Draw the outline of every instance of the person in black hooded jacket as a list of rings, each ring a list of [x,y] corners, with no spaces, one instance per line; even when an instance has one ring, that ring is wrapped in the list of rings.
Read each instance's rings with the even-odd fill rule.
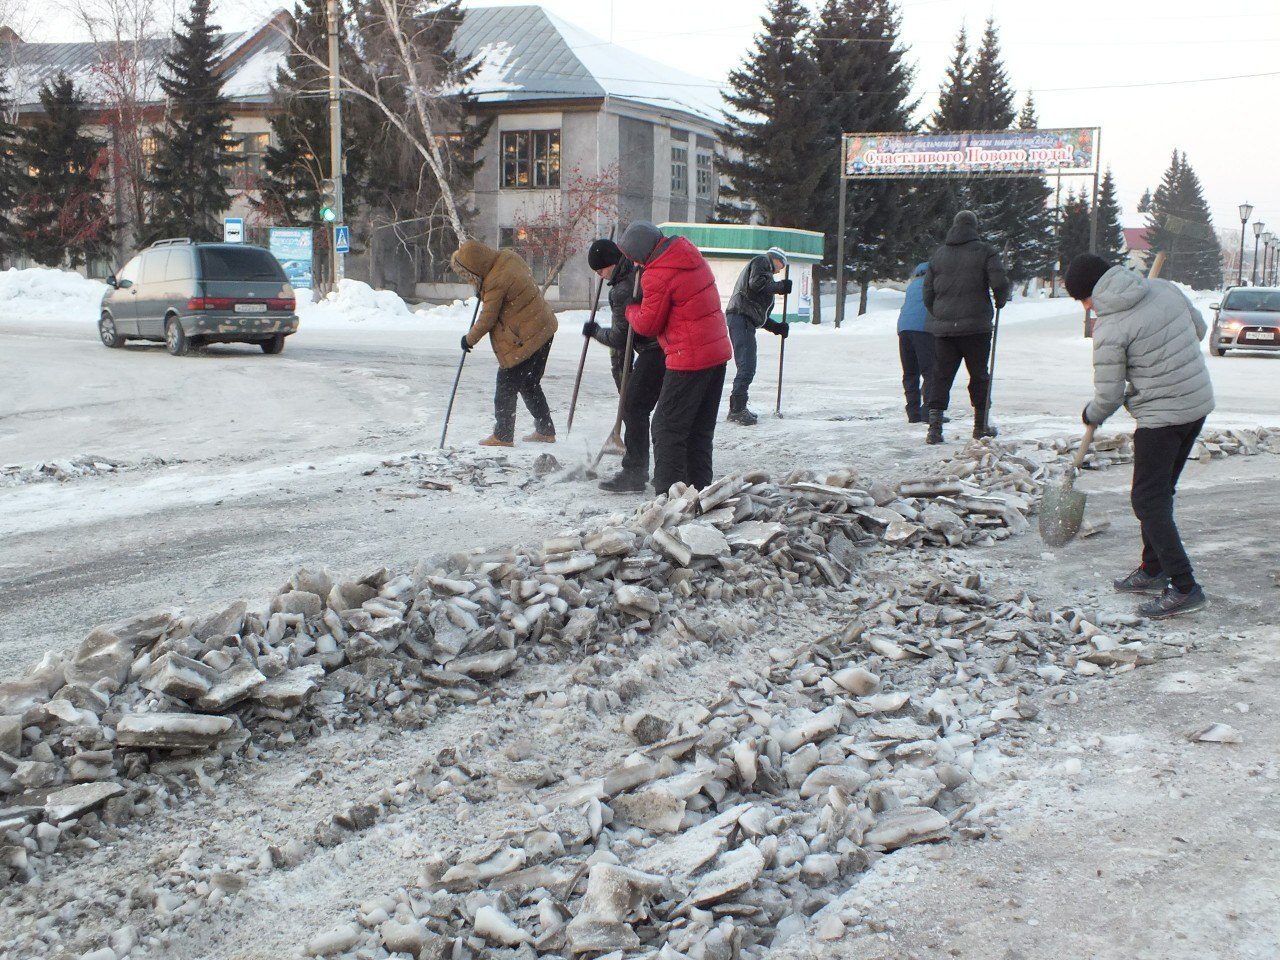
[[[930,316],[925,329],[935,337],[935,362],[928,404],[929,428],[926,443],[943,443],[942,427],[953,381],[963,361],[969,375],[969,392],[974,411],[974,438],[996,436],[996,428],[988,422],[989,365],[995,309],[1003,307],[1010,295],[1011,285],[999,252],[979,237],[977,216],[968,210],[959,212],[943,244],[933,253],[924,276],[923,299]]]
[[[665,356],[656,339],[632,333],[632,350],[635,357],[626,381],[626,393],[623,398],[624,452],[620,473],[600,484],[601,488],[613,492],[643,492],[649,479],[650,455],[650,417],[660,395],[665,374]],[[594,241],[588,252],[589,267],[608,283],[611,326],[603,327],[591,319],[584,325],[583,334],[610,348],[622,361],[616,368],[621,390],[621,372],[628,360],[625,354],[630,326],[626,316],[627,306],[634,302],[636,268],[611,239]]]

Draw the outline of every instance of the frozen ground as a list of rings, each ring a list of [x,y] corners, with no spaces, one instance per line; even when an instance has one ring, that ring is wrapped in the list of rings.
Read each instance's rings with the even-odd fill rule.
[[[0,465],[68,461],[87,452],[123,467],[51,481],[0,485],[0,679],[7,679],[45,650],[69,650],[95,624],[162,604],[209,610],[230,599],[264,600],[301,565],[359,574],[473,547],[533,542],[591,516],[630,507],[634,498],[604,496],[589,481],[536,477],[531,466],[542,446],[483,456],[472,445],[489,431],[494,358],[482,347],[467,360],[450,434],[451,457],[433,455],[468,313],[465,304],[419,317],[390,304],[316,306],[279,358],[234,345],[178,359],[149,344],[111,352],[97,342],[85,289],[70,281],[62,299],[11,292],[0,274]],[[1196,643],[1194,652],[1084,691],[1080,706],[1056,706],[989,785],[1007,828],[984,843],[919,847],[887,857],[840,902],[843,911],[873,920],[872,928],[829,942],[800,937],[777,955],[873,958],[941,957],[1270,958],[1280,953],[1276,817],[1279,688],[1276,683],[1274,459],[1263,457],[1189,466],[1180,510],[1216,605],[1174,632]],[[764,337],[754,405],[764,416],[756,429],[719,428],[717,470],[854,467],[867,476],[896,481],[939,458],[901,418],[891,292],[873,299],[874,313],[842,330],[802,329],[788,341],[784,419],[772,417],[777,341]],[[995,415],[1007,435],[1046,436],[1072,432],[1089,391],[1089,353],[1076,306],[1058,301],[1014,304],[1001,331]],[[247,939],[235,947],[225,920],[200,926],[186,956],[259,956],[347,916],[351,903],[405,877],[392,847],[360,869],[360,885],[328,861],[266,890],[267,912],[237,908]],[[1115,521],[1113,531],[1048,557],[1031,534],[991,550],[987,559],[1014,579],[1061,602],[1128,609],[1104,590],[1105,578],[1131,566],[1133,534],[1122,468],[1090,479],[1091,511]],[[457,731],[443,727],[426,743],[343,738],[276,761],[259,781],[233,784],[261,814],[255,831],[287,830],[288,811],[271,809],[272,797],[317,765],[335,764],[352,779],[343,787],[301,791],[299,802],[328,810],[334,789],[354,795],[404,773],[417,751],[448,742]],[[616,400],[604,352],[592,350],[573,436],[562,434],[578,352],[577,315],[567,315],[553,353],[545,385],[563,438],[550,451],[567,467],[591,456],[612,420]],[[1209,360],[1219,398],[1216,427],[1278,423],[1280,356],[1233,356]],[[1243,745],[1189,744],[1183,729],[1224,718],[1243,733]],[[198,809],[166,826],[192,838],[220,815]],[[967,434],[962,389],[956,389],[952,438]],[[272,929],[291,910],[303,910],[307,921]],[[351,770],[367,754],[378,761],[359,777]],[[330,899],[311,905],[308,878]],[[448,492],[421,485],[432,478],[453,484]]]

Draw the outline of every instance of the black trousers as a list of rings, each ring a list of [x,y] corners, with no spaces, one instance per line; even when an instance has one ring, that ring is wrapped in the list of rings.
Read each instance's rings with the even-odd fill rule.
[[[547,435],[555,435],[555,430],[547,400],[541,386],[541,380],[544,374],[551,347],[551,340],[526,360],[514,367],[499,369],[497,376],[495,394],[495,423],[494,434],[499,440],[510,441],[514,439],[517,396],[521,397],[533,418],[537,431]]]
[[[628,377],[623,405],[624,440],[625,452],[621,466],[623,472],[640,476],[647,481],[649,477],[650,455],[650,417],[659,401],[666,371],[664,353],[660,348],[652,347],[637,353]]]
[[[675,482],[684,482],[698,488],[706,487],[712,480],[714,434],[725,377],[727,363],[701,371],[666,371],[654,416],[653,433],[655,467],[653,483],[657,493],[666,493]]]
[[[991,332],[950,337],[935,336],[934,352],[935,360],[928,398],[928,408],[945,411],[948,407],[951,389],[961,363],[965,364],[969,377],[969,395],[975,411],[985,411],[990,382],[988,369],[991,347]]]
[[[1134,433],[1134,466],[1131,501],[1134,512],[1141,525],[1143,546],[1142,570],[1150,575],[1166,574],[1177,589],[1185,593],[1196,586],[1191,563],[1186,553],[1174,519],[1174,498],[1179,478],[1205,420],[1201,419],[1192,423],[1176,426],[1136,429]]]
[[[900,352],[900,357],[903,374],[903,388],[908,412],[919,412],[922,405],[922,398],[928,398],[933,374],[935,348],[933,335],[923,331],[903,331],[898,333]]]

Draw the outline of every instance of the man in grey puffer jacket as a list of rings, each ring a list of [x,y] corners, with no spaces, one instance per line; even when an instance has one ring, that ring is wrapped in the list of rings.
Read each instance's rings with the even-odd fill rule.
[[[1096,312],[1093,357],[1096,396],[1082,411],[1085,424],[1101,425],[1124,404],[1137,423],[1134,435],[1134,468],[1131,502],[1142,529],[1143,550],[1140,568],[1113,583],[1120,592],[1160,594],[1139,608],[1141,615],[1158,619],[1189,612],[1206,606],[1205,593],[1197,583],[1174,520],[1174,495],[1180,474],[1209,413],[1214,409],[1213,388],[1200,344],[1208,331],[1203,317],[1181,290],[1167,281],[1145,279],[1122,266],[1111,266],[1094,254],[1085,254],[1072,261],[1065,277],[1068,294]]]

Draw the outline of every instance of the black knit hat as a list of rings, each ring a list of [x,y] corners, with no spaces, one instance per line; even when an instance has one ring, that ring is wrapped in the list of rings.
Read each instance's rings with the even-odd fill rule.
[[[614,241],[606,238],[597,240],[592,243],[588,252],[588,263],[591,270],[596,271],[603,268],[616,266],[622,258],[622,253]]]
[[[1064,280],[1068,294],[1077,301],[1082,301],[1090,298],[1098,281],[1112,266],[1097,254],[1085,253],[1074,258],[1067,269]]]

